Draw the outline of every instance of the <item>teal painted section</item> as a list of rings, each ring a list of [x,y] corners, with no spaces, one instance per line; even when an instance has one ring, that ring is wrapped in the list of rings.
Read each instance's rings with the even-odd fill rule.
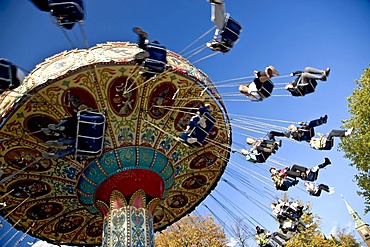
[[[97,187],[94,186],[87,182],[84,178],[80,178],[79,183],[78,181],[77,189],[87,194],[94,194],[95,190],[96,192]]]
[[[118,157],[118,161],[114,150],[108,152],[102,155],[98,160],[99,164],[107,174],[106,175],[100,170],[96,161],[91,162],[85,169],[83,172],[87,179],[98,185],[96,186],[92,185],[86,181],[87,180],[81,175],[76,188],[85,194],[94,195],[99,185],[111,176],[122,171],[133,169],[143,169],[150,170],[158,174],[163,180],[165,189],[163,198],[168,194],[167,190],[173,186],[174,182],[174,168],[165,155],[151,148],[141,147],[131,147],[133,146],[121,148],[116,150]],[[87,210],[92,213],[96,213],[99,212],[94,203],[93,199],[95,198],[84,196],[79,192],[78,197],[81,203],[87,206]],[[119,166],[119,162],[122,166],[122,170]]]
[[[79,195],[79,198],[82,203],[86,205],[90,205],[93,204],[93,196],[89,196]]]
[[[171,163],[168,164],[168,165],[161,175],[162,178],[163,176],[164,180],[166,180],[172,176],[174,172],[174,171],[173,167]]]
[[[135,167],[136,165],[136,148],[134,147],[129,147],[125,148],[122,148],[117,150],[120,161],[123,168],[131,167]]]
[[[153,149],[141,148],[139,150],[139,159],[138,166],[140,167],[144,167],[149,168],[151,165],[153,161],[154,156],[156,152]]]
[[[93,182],[99,185],[106,179],[106,175],[100,170],[96,162],[94,161],[88,165],[83,172],[88,179]]]
[[[165,182],[165,190],[166,190],[170,189],[173,185],[175,181],[174,178],[171,178],[171,179]]]
[[[156,158],[152,167],[153,170],[158,173],[161,173],[164,168],[166,167],[168,160],[163,154],[159,153],[157,153]]]
[[[109,152],[99,158],[98,161],[101,166],[106,172],[108,175],[109,176],[110,176],[116,173],[120,168],[117,161],[114,151],[110,151],[112,152]]]

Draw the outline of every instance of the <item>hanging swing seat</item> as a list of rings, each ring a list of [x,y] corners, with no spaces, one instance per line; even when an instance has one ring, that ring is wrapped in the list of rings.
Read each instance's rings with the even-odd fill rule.
[[[142,69],[141,74],[148,74],[153,75],[163,73],[166,67],[167,61],[166,56],[167,58],[167,51],[165,47],[154,43],[149,43],[146,48],[146,50],[149,54],[149,56],[145,58],[142,64]]]
[[[314,79],[309,79],[309,81],[307,84],[303,85],[297,85],[296,87],[288,89],[292,95],[297,97],[304,96],[311,93],[315,92],[315,89],[317,85],[317,81]],[[297,77],[296,82],[297,84],[298,79]]]
[[[240,24],[233,19],[231,18],[229,14],[226,14],[225,20],[226,19],[224,28],[223,28],[218,35],[217,31],[213,41],[208,43],[206,45],[214,51],[219,51],[223,53],[227,53],[234,45],[238,40],[242,28]]]
[[[316,180],[317,180],[318,176],[318,172],[314,172],[310,171],[309,175],[307,176],[306,181],[308,181],[312,182]]]
[[[331,150],[333,148],[334,144],[334,140],[333,138],[331,139],[326,139],[325,144],[321,150]]]
[[[263,101],[262,100],[267,98],[270,97],[272,92],[274,88],[274,85],[271,80],[268,80],[263,83],[260,82],[258,78],[256,78],[255,80],[254,78],[255,85],[256,83],[257,92],[260,97],[259,101]]]
[[[188,123],[190,127],[187,132],[182,133],[180,136],[180,141],[181,141],[192,147],[197,147],[202,146],[203,143],[208,136],[211,130],[216,122],[215,118],[208,112],[204,112],[204,113],[200,115],[198,119],[202,118],[205,119],[205,127],[203,127],[199,124],[194,124],[194,122],[192,121]],[[199,119],[198,122],[200,121]]]
[[[314,128],[305,129],[303,128],[298,128],[298,134],[299,132],[298,138],[292,138],[298,141],[308,141],[308,142],[315,136],[315,132]]]
[[[22,82],[23,78],[19,78],[24,76],[23,73],[18,68],[8,61],[4,59],[0,59],[0,93],[1,93],[6,90],[11,90],[19,86]],[[22,73],[22,76],[19,75],[19,73]]]
[[[257,163],[265,163],[268,158],[271,154],[272,153],[264,152],[257,152],[259,153],[255,156],[256,158]]]
[[[222,30],[220,34],[222,42],[223,45],[229,48],[229,49],[233,47],[234,44],[239,38],[240,33],[242,28],[241,25],[232,18],[231,18],[229,14],[227,14],[226,17],[226,23],[224,29]]]
[[[76,147],[75,154],[77,156],[97,156],[101,154],[103,150],[104,139],[106,118],[104,114],[96,112],[84,110],[77,113],[78,122],[77,127]]]
[[[83,1],[81,0],[61,1],[63,0],[49,0],[49,4],[50,12],[52,16],[56,17],[58,25],[67,29],[72,29],[73,25],[78,22],[81,22],[84,18],[84,10]]]

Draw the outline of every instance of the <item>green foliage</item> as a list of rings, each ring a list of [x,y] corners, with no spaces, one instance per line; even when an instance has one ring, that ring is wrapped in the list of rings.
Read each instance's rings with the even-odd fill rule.
[[[362,79],[356,81],[357,86],[354,90],[351,96],[347,97],[348,105],[348,110],[351,115],[350,119],[343,120],[343,128],[355,127],[354,132],[349,136],[345,138],[342,138],[342,142],[339,145],[340,149],[344,151],[345,157],[351,160],[351,165],[356,167],[360,172],[355,177],[360,190],[358,194],[364,197],[365,201],[365,212],[370,212],[370,176],[369,172],[370,168],[370,126],[370,68],[367,68],[361,78]]]

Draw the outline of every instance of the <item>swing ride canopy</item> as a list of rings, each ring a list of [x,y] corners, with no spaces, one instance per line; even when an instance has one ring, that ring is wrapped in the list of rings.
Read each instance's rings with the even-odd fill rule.
[[[39,64],[25,79],[23,85],[13,91],[4,92],[0,97],[1,120],[0,129],[0,163],[6,164],[0,186],[0,190],[7,205],[0,211],[2,216],[16,228],[49,242],[78,245],[87,244],[99,245],[102,241],[103,217],[100,211],[109,210],[109,196],[113,190],[120,190],[127,199],[135,190],[143,189],[149,198],[161,198],[154,212],[154,230],[161,230],[190,212],[214,189],[226,166],[230,156],[231,130],[227,113],[218,93],[210,79],[186,60],[171,51],[167,52],[167,71],[146,81],[135,64],[134,55],[142,50],[135,45],[124,41],[97,45],[88,49],[76,49],[59,53]],[[107,117],[103,154],[97,157],[82,157],[68,156],[54,160],[43,159],[42,154],[50,150],[44,143],[51,138],[39,130],[51,123],[55,124],[74,113],[78,106],[77,102],[83,103],[89,108],[102,112]],[[207,103],[211,105],[216,124],[201,148],[191,148],[176,140],[177,136],[185,130],[188,121],[195,114],[197,109]]]

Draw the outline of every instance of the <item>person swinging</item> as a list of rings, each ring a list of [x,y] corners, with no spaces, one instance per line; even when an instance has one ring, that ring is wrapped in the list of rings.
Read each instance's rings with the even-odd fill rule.
[[[213,51],[219,51],[223,53],[229,52],[234,45],[238,40],[242,28],[240,24],[230,17],[230,15],[225,12],[225,8],[223,0],[208,0],[211,4],[211,10],[212,14],[211,19],[215,25],[216,29],[213,40],[205,45]]]

